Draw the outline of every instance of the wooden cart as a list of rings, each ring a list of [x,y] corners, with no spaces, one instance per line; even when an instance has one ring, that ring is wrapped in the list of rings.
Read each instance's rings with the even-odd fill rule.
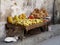
[[[6,34],[8,35],[5,35],[10,37],[13,36],[19,36],[22,40],[24,37],[25,33],[27,34],[28,32],[29,31],[33,29],[34,29],[38,28],[36,29],[41,28],[41,32],[49,31],[48,30],[48,22],[42,22],[44,23],[39,23],[28,26],[19,25],[11,24],[7,23],[6,26]],[[26,32],[25,32],[25,31],[26,31]]]

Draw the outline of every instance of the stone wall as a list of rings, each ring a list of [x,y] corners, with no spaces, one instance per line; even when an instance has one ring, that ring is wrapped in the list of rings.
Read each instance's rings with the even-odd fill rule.
[[[43,7],[47,9],[49,13],[52,13],[53,4],[54,0],[40,0],[42,1],[37,1],[37,4],[36,4],[38,7],[39,8]],[[40,2],[41,4],[42,5],[39,4]]]
[[[55,23],[59,23],[60,25],[60,0],[56,0],[55,3],[55,19],[54,17],[55,21],[54,19]]]
[[[57,10],[60,11],[60,0],[57,0],[55,1]]]
[[[20,1],[16,0],[1,0],[1,10],[0,15],[1,13],[0,17],[0,21],[6,21],[7,16],[9,15],[16,15],[22,12],[28,13],[26,12],[30,13],[31,11],[31,9],[26,11],[27,10],[23,11],[22,10],[23,6],[22,5],[24,1],[25,0],[18,0]],[[49,13],[52,12],[53,0],[36,0],[36,7],[34,8],[38,8],[45,7],[48,11]],[[14,5],[14,2],[18,3],[17,4],[17,6]],[[10,9],[12,6],[12,10]],[[34,2],[34,1],[35,0],[31,1]],[[14,10],[14,12],[11,11]],[[26,9],[26,8],[25,7],[25,9]],[[16,9],[17,9],[17,10],[16,11]],[[13,14],[11,14],[11,13],[12,13]]]
[[[8,15],[14,15],[16,12],[19,12],[17,11],[18,10],[20,11],[21,8],[22,8],[22,3],[23,3],[23,0],[1,0],[1,8],[0,9],[1,9],[1,14],[0,17],[1,18],[0,21],[6,21],[6,19]],[[17,6],[15,6],[16,5],[15,3],[17,3]],[[13,11],[15,11],[13,12]],[[16,8],[17,8],[17,9]],[[18,9],[19,8],[19,9]],[[14,14],[13,14],[14,13]]]
[[[25,11],[25,13],[28,13],[27,17],[31,11],[32,9],[28,8],[28,10],[26,10],[27,8],[26,7],[24,7],[26,9],[24,11],[21,9],[22,8],[22,4],[23,4],[24,0],[1,0],[1,7],[0,10],[2,11],[0,12],[0,37],[5,37],[3,35],[5,35],[4,32],[6,30],[3,28],[5,26],[5,21],[6,21],[7,16],[11,15],[12,12],[12,16],[14,16],[14,14],[18,14],[21,13]],[[48,10],[49,13],[51,13],[52,12],[52,6],[54,6],[52,5],[53,4],[53,0],[36,0],[36,3],[35,3],[36,5],[35,5],[36,7],[35,8],[39,8],[40,9],[41,7],[45,7]],[[15,6],[16,4],[14,5],[14,2],[16,2],[17,3],[17,6]],[[11,8],[10,8],[12,6],[12,8],[13,10],[11,10]],[[18,10],[16,11],[16,7]],[[12,11],[14,11],[13,13]],[[34,0],[32,2],[34,1]],[[2,21],[3,21],[3,22]],[[1,22],[2,22],[2,23]],[[3,24],[2,24],[3,23]]]

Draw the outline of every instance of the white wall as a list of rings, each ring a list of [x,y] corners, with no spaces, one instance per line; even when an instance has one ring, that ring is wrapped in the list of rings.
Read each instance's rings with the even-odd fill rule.
[[[1,18],[5,18],[1,20],[5,21],[3,20],[7,17],[5,16],[12,15],[17,15],[21,12],[23,11],[21,11],[23,0],[1,0],[1,16],[0,14]],[[17,6],[13,4],[16,3],[17,3]]]
[[[23,2],[26,0],[1,0],[1,13],[0,17],[4,19],[2,19],[4,22],[4,20],[7,21],[5,20],[8,15],[13,15],[11,16],[16,15],[18,15],[23,12],[25,12],[26,14],[26,12],[30,13],[32,11],[30,10],[34,10],[30,8],[27,9],[25,6],[25,10],[21,10],[23,9]],[[34,8],[38,8],[45,7],[49,12],[52,11],[52,6],[53,0],[36,0],[36,7]],[[14,5],[15,1],[17,4],[18,5]],[[31,1],[34,2],[34,0]],[[0,21],[1,21],[1,20],[0,20]]]
[[[5,23],[1,26],[1,22],[4,21],[6,21],[7,16],[10,15],[14,16],[15,15],[21,14],[23,12],[27,13],[27,17],[31,11],[32,10],[34,9],[28,8],[29,9],[25,8],[25,10],[22,10],[23,6],[22,5],[24,1],[25,0],[12,0],[14,1],[10,0],[1,0],[1,10],[0,15],[1,13],[0,18],[0,36],[1,38],[4,34],[4,29],[1,29],[1,28]],[[34,8],[38,8],[45,7],[50,13],[52,10],[52,6],[53,0],[36,0],[36,7]],[[14,4],[15,1],[17,4],[17,6],[15,5]],[[35,0],[31,1],[34,2],[34,1]]]

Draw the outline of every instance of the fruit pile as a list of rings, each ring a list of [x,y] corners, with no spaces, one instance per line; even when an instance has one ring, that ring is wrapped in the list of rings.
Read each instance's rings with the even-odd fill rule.
[[[21,25],[28,26],[33,24],[42,23],[43,21],[43,19],[27,19],[21,20],[21,19],[16,23]]]
[[[17,15],[13,17],[12,16],[8,16],[7,20],[8,22],[9,23],[14,24],[18,24],[22,25],[27,26],[38,23],[43,23],[41,22],[47,21],[43,19],[46,18],[48,15],[47,11],[43,8],[40,9],[40,10],[36,8],[35,10],[34,8],[34,10],[27,19],[26,14],[24,14],[24,13],[18,16]]]
[[[22,14],[18,16],[16,14],[14,17],[10,16],[7,17],[7,22],[9,23],[13,23],[17,22],[21,19],[22,21],[22,19],[26,19],[26,15],[24,14]]]
[[[33,9],[35,10],[30,14],[29,19],[33,19],[36,18],[34,19],[46,18],[48,15],[48,13],[45,8],[40,8],[42,9],[35,8],[37,9]]]
[[[13,17],[9,16],[8,17],[7,22],[8,20],[8,23],[14,24],[18,24],[22,25],[27,26],[38,23],[42,23],[43,21],[43,19],[27,19],[25,14],[22,14],[18,16],[17,15]]]

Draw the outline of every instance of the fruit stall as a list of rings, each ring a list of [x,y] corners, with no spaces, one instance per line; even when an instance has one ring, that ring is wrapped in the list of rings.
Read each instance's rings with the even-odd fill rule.
[[[17,36],[21,39],[22,39],[27,36],[25,35],[28,35],[28,32],[31,33],[30,31],[34,31],[32,33],[36,32],[36,33],[40,32],[39,33],[43,32],[48,31],[48,27],[49,23],[48,25],[49,21],[49,20],[45,18],[48,17],[48,13],[45,8],[41,8],[41,9],[36,8],[31,12],[29,17],[26,17],[26,14],[23,13],[18,16],[16,14],[14,17],[10,16],[7,17],[6,32],[7,36],[6,34],[7,37]],[[36,30],[36,31],[35,32],[35,30]],[[38,32],[38,30],[39,30],[39,31]]]

